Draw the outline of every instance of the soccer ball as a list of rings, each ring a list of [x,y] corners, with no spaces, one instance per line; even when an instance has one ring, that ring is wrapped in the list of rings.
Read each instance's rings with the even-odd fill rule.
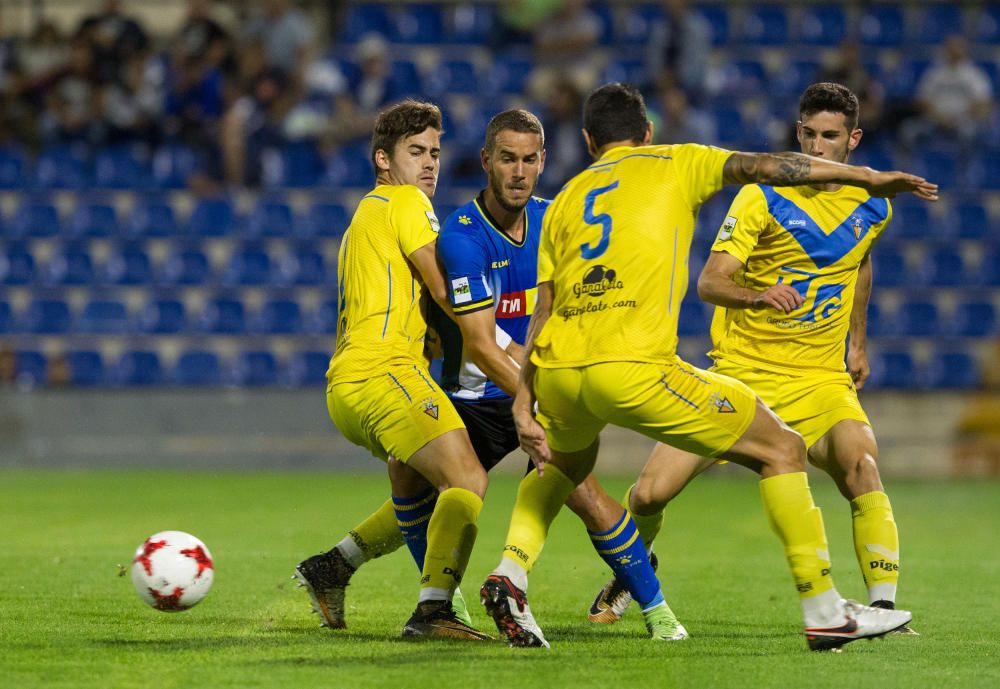
[[[151,606],[162,611],[182,611],[191,608],[204,598],[212,586],[214,571],[212,557],[204,543],[192,535],[179,531],[162,531],[151,536],[136,550],[131,569],[131,577],[136,591],[141,599]]]

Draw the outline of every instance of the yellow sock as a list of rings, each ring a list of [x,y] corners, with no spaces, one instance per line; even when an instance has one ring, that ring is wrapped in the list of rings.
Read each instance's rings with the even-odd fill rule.
[[[364,562],[395,551],[403,545],[404,541],[397,522],[393,501],[389,499],[375,512],[348,533],[364,555]]]
[[[629,511],[646,548],[649,549],[660,531],[663,523],[663,509],[653,515],[643,516],[639,515],[631,511],[630,504],[631,494],[634,484],[628,489],[622,505]]]
[[[852,515],[855,549],[871,601],[882,600],[894,601],[899,574],[899,545],[897,528],[888,496],[883,491],[874,491],[859,496],[851,501]]]
[[[462,488],[450,488],[440,493],[428,526],[427,547],[420,588],[432,588],[448,591],[448,599],[460,582],[468,562],[478,531],[476,523],[484,502],[474,493]]]
[[[511,560],[530,572],[544,545],[549,527],[575,486],[573,482],[553,464],[546,464],[544,476],[538,476],[536,471],[530,472],[520,483],[502,556]]]
[[[760,480],[761,497],[772,528],[782,541],[791,572],[801,599],[809,598],[833,589],[827,541],[820,510],[814,504],[805,472],[794,472]]]

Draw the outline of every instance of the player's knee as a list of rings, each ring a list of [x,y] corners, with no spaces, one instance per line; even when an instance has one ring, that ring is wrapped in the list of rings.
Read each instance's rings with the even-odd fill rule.
[[[653,515],[663,510],[673,495],[663,482],[639,479],[631,490],[629,500],[629,508],[632,513],[641,516],[648,516]]]
[[[488,484],[488,477],[486,472],[476,459],[472,457],[472,461],[456,462],[452,470],[443,477],[443,485],[439,487],[439,492],[450,488],[461,488],[474,493],[482,499],[485,495]]]
[[[803,472],[806,468],[806,447],[800,434],[784,426],[773,438],[769,450],[762,459],[764,465],[779,473]]]
[[[862,452],[850,461],[849,465],[844,473],[848,491],[854,497],[870,492],[883,490],[879,472],[875,457],[867,452]]]

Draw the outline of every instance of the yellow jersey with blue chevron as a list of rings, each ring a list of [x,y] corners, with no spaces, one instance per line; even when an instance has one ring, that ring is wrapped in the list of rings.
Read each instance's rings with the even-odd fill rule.
[[[331,360],[327,376],[334,383],[364,380],[390,365],[411,363],[426,366],[420,355],[426,330],[426,322],[421,302],[424,290],[407,259],[410,254],[436,240],[440,227],[428,197],[417,187],[409,185],[379,185],[362,198],[341,243],[338,260],[338,321],[336,351]]]
[[[759,292],[779,283],[788,283],[805,298],[802,307],[786,315],[773,309],[716,309],[712,325],[713,350],[709,355],[718,363],[734,363],[777,372],[800,373],[806,370],[845,371],[845,349],[859,266],[891,219],[891,207],[886,199],[870,197],[864,190],[846,185],[835,191],[821,191],[809,186],[778,188],[758,184],[744,186],[734,200],[711,250],[725,252],[745,263],[734,277],[739,284]]]
[[[482,191],[475,200],[459,208],[447,218],[443,225],[437,249],[447,274],[451,305],[457,317],[488,308],[493,310],[497,325],[519,344],[524,344],[528,325],[536,301],[537,259],[542,220],[550,201],[532,197],[525,206],[525,228],[522,240],[518,243],[500,229],[487,210]],[[473,402],[482,400],[509,399],[508,395],[485,376],[463,349],[457,389],[448,393],[451,397]]]
[[[678,313],[688,285],[688,259],[696,215],[701,204],[723,186],[723,167],[732,152],[695,144],[613,148],[571,180],[557,196],[544,217],[538,264],[538,282],[554,282],[553,312],[535,341],[532,359],[539,367],[575,367],[610,361],[672,363],[676,350]]]

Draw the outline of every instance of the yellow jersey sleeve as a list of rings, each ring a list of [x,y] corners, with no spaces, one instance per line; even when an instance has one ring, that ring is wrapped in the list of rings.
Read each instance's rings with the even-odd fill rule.
[[[699,208],[703,202],[720,190],[723,186],[723,169],[726,161],[734,153],[728,150],[699,144],[683,144],[670,147],[672,156],[676,163],[680,178],[682,182],[681,188],[685,191],[689,205],[694,209]]]
[[[440,225],[429,200],[423,191],[413,186],[401,187],[391,199],[389,206],[389,222],[396,231],[403,254],[407,256],[426,245],[436,240],[440,229]]]
[[[760,236],[769,223],[769,217],[767,203],[761,190],[757,185],[747,185],[742,187],[733,201],[720,228],[716,239],[711,248],[714,252],[725,252],[736,258],[745,264],[757,245]]]

